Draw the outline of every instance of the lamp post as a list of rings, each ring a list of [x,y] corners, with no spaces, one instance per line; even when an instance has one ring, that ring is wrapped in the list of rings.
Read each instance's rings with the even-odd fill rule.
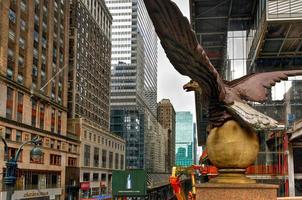
[[[17,162],[20,156],[20,154],[23,148],[26,144],[31,144],[38,145],[42,144],[42,140],[38,137],[34,137],[32,140],[24,142],[18,149],[14,157],[10,158],[8,158],[8,146],[5,140],[1,135],[0,137],[4,144],[4,156],[6,161],[7,159],[6,166],[6,171],[4,179],[4,182],[6,186],[7,192],[6,200],[12,200],[12,196],[14,192],[14,187],[16,182],[17,176],[16,172],[18,165],[17,167]],[[35,146],[31,151],[30,154],[32,159],[37,160],[41,159],[42,153],[41,149]]]

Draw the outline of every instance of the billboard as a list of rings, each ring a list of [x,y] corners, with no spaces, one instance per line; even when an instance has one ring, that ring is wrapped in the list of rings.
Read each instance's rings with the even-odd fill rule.
[[[135,170],[117,171],[113,171],[112,176],[112,195],[115,197],[119,196],[120,197],[130,197],[143,196],[147,195],[147,174],[145,170],[137,169],[133,169]]]

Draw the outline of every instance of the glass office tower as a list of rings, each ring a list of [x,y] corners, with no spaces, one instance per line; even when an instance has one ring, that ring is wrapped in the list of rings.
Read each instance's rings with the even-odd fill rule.
[[[127,143],[126,150],[126,164],[128,168],[145,168],[145,144],[146,126],[149,120],[147,116],[156,117],[157,83],[157,37],[151,20],[144,5],[143,0],[105,0],[105,1],[113,17],[112,32],[111,90],[111,131],[119,134],[125,138]]]
[[[189,112],[176,112],[176,165],[179,166],[189,166],[193,164],[194,156],[193,148],[194,144],[193,129],[193,115]]]

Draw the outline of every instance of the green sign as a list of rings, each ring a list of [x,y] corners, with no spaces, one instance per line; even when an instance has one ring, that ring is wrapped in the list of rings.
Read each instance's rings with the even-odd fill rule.
[[[134,169],[136,170],[117,171],[113,171],[112,176],[112,195],[115,197],[119,196],[120,197],[130,197],[143,196],[147,195],[147,175],[145,170],[138,170]]]

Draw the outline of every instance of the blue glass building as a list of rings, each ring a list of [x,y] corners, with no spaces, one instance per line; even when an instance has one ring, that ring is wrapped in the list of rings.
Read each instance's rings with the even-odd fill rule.
[[[176,151],[176,165],[179,166],[189,166],[193,164],[194,158],[194,146],[193,125],[193,115],[189,112],[176,112],[176,142],[175,149],[176,147],[175,153]]]

